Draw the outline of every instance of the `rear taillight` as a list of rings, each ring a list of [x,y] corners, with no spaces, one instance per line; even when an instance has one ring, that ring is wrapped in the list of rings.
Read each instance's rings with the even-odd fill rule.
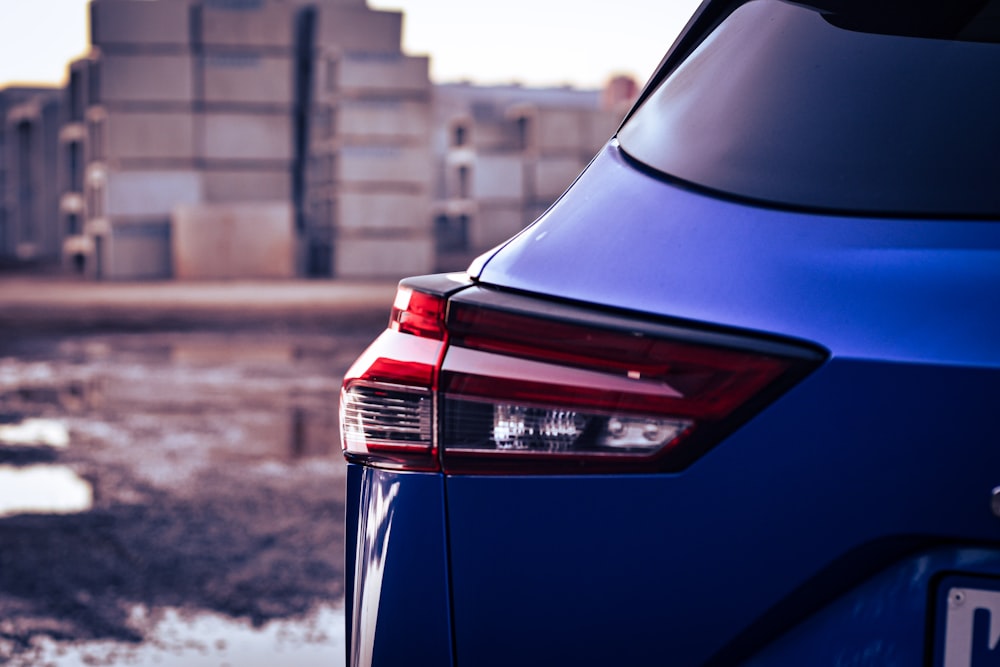
[[[359,359],[345,378],[342,402],[343,443],[348,459],[379,466],[458,473],[554,473],[680,470],[797,381],[823,358],[823,354],[807,346],[622,317],[478,287],[459,288],[436,277],[401,283],[388,330]]]
[[[343,449],[349,459],[387,468],[427,471],[440,470],[435,421],[437,381],[446,338],[445,320],[447,296],[469,284],[464,278],[442,275],[401,281],[393,304],[388,327],[355,362],[346,374],[341,395],[340,416]]]

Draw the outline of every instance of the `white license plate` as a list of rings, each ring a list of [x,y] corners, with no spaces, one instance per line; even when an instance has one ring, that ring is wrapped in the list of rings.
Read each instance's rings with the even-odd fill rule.
[[[966,577],[948,577],[939,590],[937,644],[935,665],[941,667],[1000,667],[1000,582]]]

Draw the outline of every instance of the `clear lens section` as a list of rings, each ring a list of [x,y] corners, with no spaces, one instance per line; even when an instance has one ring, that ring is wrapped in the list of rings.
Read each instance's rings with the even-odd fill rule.
[[[511,405],[495,405],[494,413],[492,440],[498,450],[521,450],[562,451],[569,448],[582,434],[587,424],[587,419],[579,413],[565,410],[550,410]]]
[[[679,437],[693,424],[689,421],[627,416],[613,416],[606,419],[603,432],[596,440],[601,447],[632,450],[639,449],[659,449]]]
[[[341,407],[341,422],[343,443],[347,452],[368,452],[381,446],[412,447],[430,447],[432,443],[432,402],[430,392],[411,388],[402,389],[390,385],[364,384],[353,384],[342,394]]]
[[[445,451],[482,451],[611,455],[618,454],[652,454],[680,439],[693,423],[685,420],[629,415],[604,415],[561,408],[538,407],[503,403],[497,404],[448,398],[445,403]]]

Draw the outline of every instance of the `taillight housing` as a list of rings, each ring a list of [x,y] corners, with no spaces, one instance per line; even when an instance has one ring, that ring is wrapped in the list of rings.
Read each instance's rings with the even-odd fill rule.
[[[345,454],[350,460],[383,467],[465,474],[524,473],[650,472],[680,470],[802,378],[826,356],[822,351],[808,345],[584,308],[501,291],[440,275],[401,282],[388,327],[344,377],[341,418]]]

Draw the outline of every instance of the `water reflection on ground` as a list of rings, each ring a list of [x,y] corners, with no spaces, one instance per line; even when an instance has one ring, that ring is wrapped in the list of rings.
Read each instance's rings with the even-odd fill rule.
[[[342,595],[344,466],[339,453],[337,410],[341,376],[371,336],[243,331],[28,337],[0,342],[0,608],[0,663],[47,647],[44,659],[53,664],[119,664],[83,659],[98,645],[118,656],[133,655],[132,664],[232,664],[339,664],[342,660],[342,615],[337,610]],[[168,634],[194,646],[182,660],[161,649]],[[294,652],[280,638],[303,637]],[[253,658],[237,649],[254,645]]]
[[[36,465],[25,467],[16,467],[8,465],[0,465],[0,518],[24,513],[45,514],[63,514],[81,512],[91,509],[93,502],[92,487],[69,467],[60,465]]]
[[[209,455],[219,461],[254,458],[288,460],[335,454],[338,448],[336,414],[340,377],[366,339],[339,340],[331,336],[272,336],[249,334],[190,333],[95,336],[23,343],[16,353],[0,356],[0,444],[42,444],[59,447],[68,444],[67,424],[79,438],[155,437],[176,455],[188,443],[196,444],[199,452],[182,452],[202,458]],[[37,414],[58,416],[60,422],[36,418]]]
[[[0,446],[44,446],[58,448],[65,448],[69,443],[69,437],[68,430],[63,422],[47,419],[33,419],[29,418],[14,423],[0,424]]]
[[[146,640],[140,644],[128,644],[110,641],[93,641],[66,646],[50,639],[39,640],[31,649],[16,658],[10,667],[26,667],[40,665],[51,667],[77,667],[81,665],[115,665],[171,667],[217,667],[224,665],[247,667],[271,667],[275,665],[294,665],[298,667],[333,667],[344,664],[344,615],[341,607],[322,607],[305,619],[293,621],[273,621],[260,628],[217,614],[204,613],[194,614],[175,609],[159,610]],[[149,625],[150,610],[135,608],[133,615],[136,624]]]

